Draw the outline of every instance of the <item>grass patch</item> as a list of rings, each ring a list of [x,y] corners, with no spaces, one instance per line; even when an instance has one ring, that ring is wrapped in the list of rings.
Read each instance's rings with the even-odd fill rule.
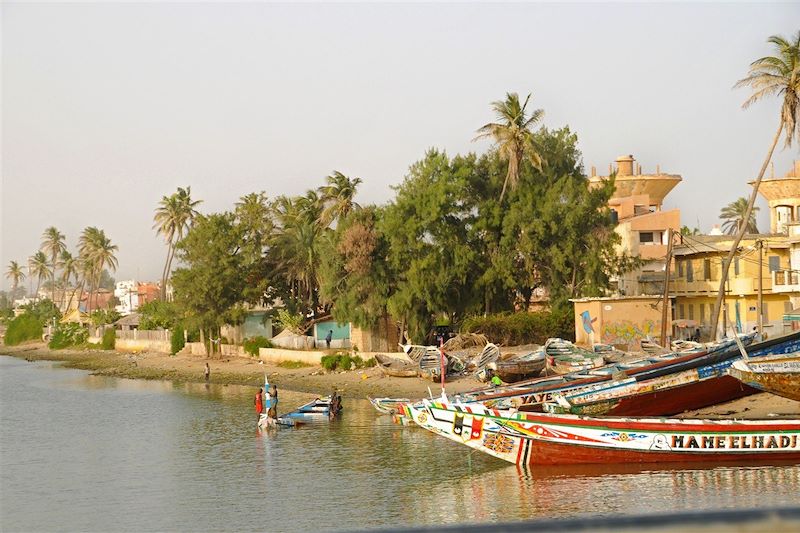
[[[282,361],[277,364],[278,367],[288,369],[294,369],[315,366],[301,361],[289,361]]]

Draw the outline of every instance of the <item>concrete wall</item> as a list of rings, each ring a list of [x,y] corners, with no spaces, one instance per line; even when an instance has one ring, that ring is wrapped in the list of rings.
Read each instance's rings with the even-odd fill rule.
[[[142,339],[122,339],[118,338],[115,342],[115,350],[123,352],[151,352],[169,354],[171,353],[171,344],[169,341],[165,341]]]
[[[662,306],[658,298],[643,298],[597,299],[583,299],[575,301],[575,321],[576,343],[584,345],[595,343],[611,344],[626,350],[641,350],[640,341],[648,336],[656,340],[660,339]],[[668,324],[672,321],[671,313],[668,308]]]
[[[317,365],[321,365],[321,358],[326,354],[322,351],[307,351],[293,350],[274,348],[259,348],[259,358],[265,362],[278,363],[285,361],[300,361],[308,364]]]
[[[229,344],[221,344],[215,348],[215,356],[238,357],[249,357],[242,346]],[[206,349],[204,344],[199,342],[191,342],[185,344],[184,348],[179,353],[182,355],[205,356],[207,355]]]
[[[391,352],[399,352],[399,333],[398,328],[394,321],[387,316],[380,320],[374,328],[364,329],[352,326],[350,342],[354,349],[358,348],[359,352],[376,352],[380,353]]]

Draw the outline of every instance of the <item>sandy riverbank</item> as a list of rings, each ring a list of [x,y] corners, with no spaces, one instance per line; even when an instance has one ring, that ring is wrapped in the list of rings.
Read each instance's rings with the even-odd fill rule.
[[[152,353],[130,354],[98,350],[50,350],[42,343],[28,343],[15,347],[0,346],[0,353],[30,360],[48,360],[63,361],[66,367],[88,370],[94,374],[135,379],[148,379],[190,382],[203,382],[205,363],[209,363],[212,383],[235,384],[255,387],[263,383],[264,373],[280,388],[303,393],[325,394],[335,386],[345,398],[390,397],[418,398],[428,396],[429,390],[438,395],[440,385],[418,378],[402,378],[386,377],[376,368],[327,373],[319,366],[290,369],[264,363],[246,357],[210,358],[195,356],[173,356]],[[762,418],[794,416],[800,415],[800,402],[768,394],[761,393],[723,404],[685,413],[684,417],[715,418]],[[481,387],[482,383],[471,377],[446,382],[449,393],[463,392]]]

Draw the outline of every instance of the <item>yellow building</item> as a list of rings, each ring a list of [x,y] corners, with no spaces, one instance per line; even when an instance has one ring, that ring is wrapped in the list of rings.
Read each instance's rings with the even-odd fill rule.
[[[616,190],[608,205],[619,223],[614,230],[622,238],[617,251],[642,258],[646,261],[640,269],[627,273],[615,280],[617,293],[624,296],[631,296],[647,294],[657,295],[662,293],[669,229],[680,231],[680,209],[675,209],[664,211],[662,207],[665,196],[683,179],[678,175],[662,173],[658,167],[655,174],[642,174],[641,165],[636,163],[633,155],[619,156],[616,161]],[[598,176],[593,166],[590,184],[599,184],[608,179],[608,176]],[[614,169],[610,164],[609,173]]]
[[[758,323],[758,286],[759,270],[761,274],[763,301],[763,321],[767,335],[783,334],[783,314],[793,309],[788,293],[773,291],[772,273],[789,266],[789,244],[785,237],[772,235],[749,235],[742,240],[737,254],[729,270],[724,302],[727,306],[727,318],[721,314],[719,323],[720,331],[726,320],[740,331],[751,331]],[[670,282],[670,293],[674,298],[675,327],[673,331],[675,338],[687,338],[698,328],[705,339],[710,331],[711,319],[721,277],[722,263],[733,242],[733,236],[723,235],[716,236],[706,235],[702,236],[685,236],[683,244],[674,247],[674,270]],[[763,246],[763,258],[759,269],[759,246]]]

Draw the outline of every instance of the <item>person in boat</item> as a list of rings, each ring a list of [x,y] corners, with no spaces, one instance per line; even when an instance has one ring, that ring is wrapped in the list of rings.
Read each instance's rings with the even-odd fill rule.
[[[261,415],[263,411],[263,399],[262,390],[260,386],[255,396],[254,403],[255,408],[257,415],[257,421],[260,420]]]
[[[492,368],[487,368],[487,372],[489,379],[490,382],[493,387],[497,387],[503,385],[502,381],[496,374]]]

